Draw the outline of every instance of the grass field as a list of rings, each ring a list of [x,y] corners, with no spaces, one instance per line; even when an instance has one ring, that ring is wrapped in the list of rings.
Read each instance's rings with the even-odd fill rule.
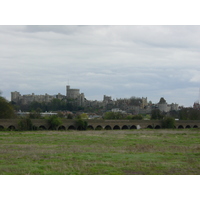
[[[172,175],[176,174],[189,175],[196,175],[200,174],[200,130],[183,130],[130,130],[108,131],[69,131],[65,132],[59,131],[44,131],[22,132],[0,132],[0,175],[10,174],[15,175],[20,174],[55,175],[74,175],[78,174],[83,175],[110,175],[114,174],[129,175]]]

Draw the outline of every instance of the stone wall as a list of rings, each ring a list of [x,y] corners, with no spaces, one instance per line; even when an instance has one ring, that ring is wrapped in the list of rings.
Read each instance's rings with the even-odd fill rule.
[[[134,129],[141,128],[143,129],[148,128],[157,129],[162,128],[162,125],[161,120],[86,120],[88,123],[88,128],[93,130],[98,129],[127,129]],[[200,120],[178,120],[180,121],[176,121],[176,127],[174,127],[178,129],[181,128],[200,128]],[[0,119],[0,129],[9,129],[7,128],[16,129],[17,131],[20,120],[20,119]],[[78,128],[76,124],[76,120],[72,120],[65,119],[61,120],[63,121],[62,125],[58,127],[58,129],[69,130],[73,129],[77,131]],[[34,126],[40,129],[43,129],[48,130],[50,127],[49,123],[48,125],[48,120],[44,119],[33,119],[31,120]]]

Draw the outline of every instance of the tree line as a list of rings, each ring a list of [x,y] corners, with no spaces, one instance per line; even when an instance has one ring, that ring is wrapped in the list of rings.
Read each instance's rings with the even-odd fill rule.
[[[155,120],[159,120],[163,119],[163,118],[168,116],[169,117],[175,118],[181,120],[200,120],[200,110],[199,110],[192,108],[182,108],[181,110],[177,111],[171,111],[167,113],[163,112],[162,112],[158,109],[156,109],[152,110],[151,115],[151,119]]]
[[[83,110],[83,107],[77,106],[74,102],[73,100],[67,100],[69,101],[57,99],[54,99],[49,102],[38,102],[34,101],[28,104],[24,104],[20,103],[16,104],[15,102],[11,102],[12,105],[14,106],[15,110],[21,110],[26,112],[37,111],[43,112],[56,111],[60,110],[61,111],[65,110],[72,111],[78,111]]]

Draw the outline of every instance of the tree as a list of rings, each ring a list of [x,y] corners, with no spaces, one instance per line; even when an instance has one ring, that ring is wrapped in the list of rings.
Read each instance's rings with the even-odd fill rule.
[[[126,117],[120,112],[107,112],[105,113],[103,118],[106,119],[123,119]]]
[[[200,111],[192,108],[183,108],[183,109],[179,111],[179,119],[182,120],[200,120]]]
[[[87,128],[88,122],[84,119],[88,119],[88,115],[85,113],[83,113],[79,115],[76,117],[76,125],[78,128],[78,130],[87,130]]]
[[[73,116],[70,112],[67,116],[67,119],[73,119]]]
[[[29,117],[32,119],[38,119],[42,118],[41,114],[39,114],[43,111],[39,108],[37,108],[36,111],[34,111],[30,112]]]
[[[140,98],[135,97],[131,97],[130,100],[130,105],[140,106],[141,102],[142,104],[142,99]]]
[[[11,104],[4,98],[0,96],[0,117],[1,119],[5,119],[14,118],[15,116],[14,110]]]
[[[175,119],[172,117],[164,117],[164,119],[162,121],[162,128],[174,128],[175,126]]]
[[[171,110],[171,112],[170,110],[168,114],[170,114],[168,115],[174,118],[179,118],[179,112],[175,110]]]
[[[131,118],[134,120],[142,120],[144,118],[140,115],[135,115]]]
[[[88,125],[87,121],[86,121],[82,119],[76,119],[76,125],[78,128],[78,130],[87,130],[87,125]]]
[[[133,115],[127,115],[125,119],[130,120],[133,118]]]
[[[19,129],[19,130],[23,131],[21,130],[25,131],[29,130],[33,130],[33,126],[32,122],[30,118],[23,118],[25,119],[21,119],[18,125]]]
[[[152,109],[151,115],[151,119],[156,120],[164,119],[163,118],[164,116],[163,115],[159,109],[154,109],[153,111]]]
[[[50,127],[52,130],[56,130],[58,126],[62,124],[62,120],[56,115],[53,115],[49,117],[48,122],[50,126]]]
[[[84,119],[88,119],[88,115],[85,113],[83,113],[79,115],[79,118]]]

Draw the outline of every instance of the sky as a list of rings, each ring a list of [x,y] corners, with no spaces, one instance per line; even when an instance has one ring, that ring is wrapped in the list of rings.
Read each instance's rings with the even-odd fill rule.
[[[103,95],[111,96],[112,99],[136,97],[145,97],[154,103],[158,103],[161,97],[164,97],[168,104],[175,103],[185,106],[192,106],[195,101],[199,100],[200,76],[200,26],[186,25],[107,25],[38,25],[0,25],[0,90],[5,98],[10,100],[12,91],[18,91],[23,95],[32,93],[39,94],[43,94],[47,93],[51,95],[60,93],[66,95],[66,85],[70,85],[71,88],[79,89],[85,96],[89,100],[103,100]]]

